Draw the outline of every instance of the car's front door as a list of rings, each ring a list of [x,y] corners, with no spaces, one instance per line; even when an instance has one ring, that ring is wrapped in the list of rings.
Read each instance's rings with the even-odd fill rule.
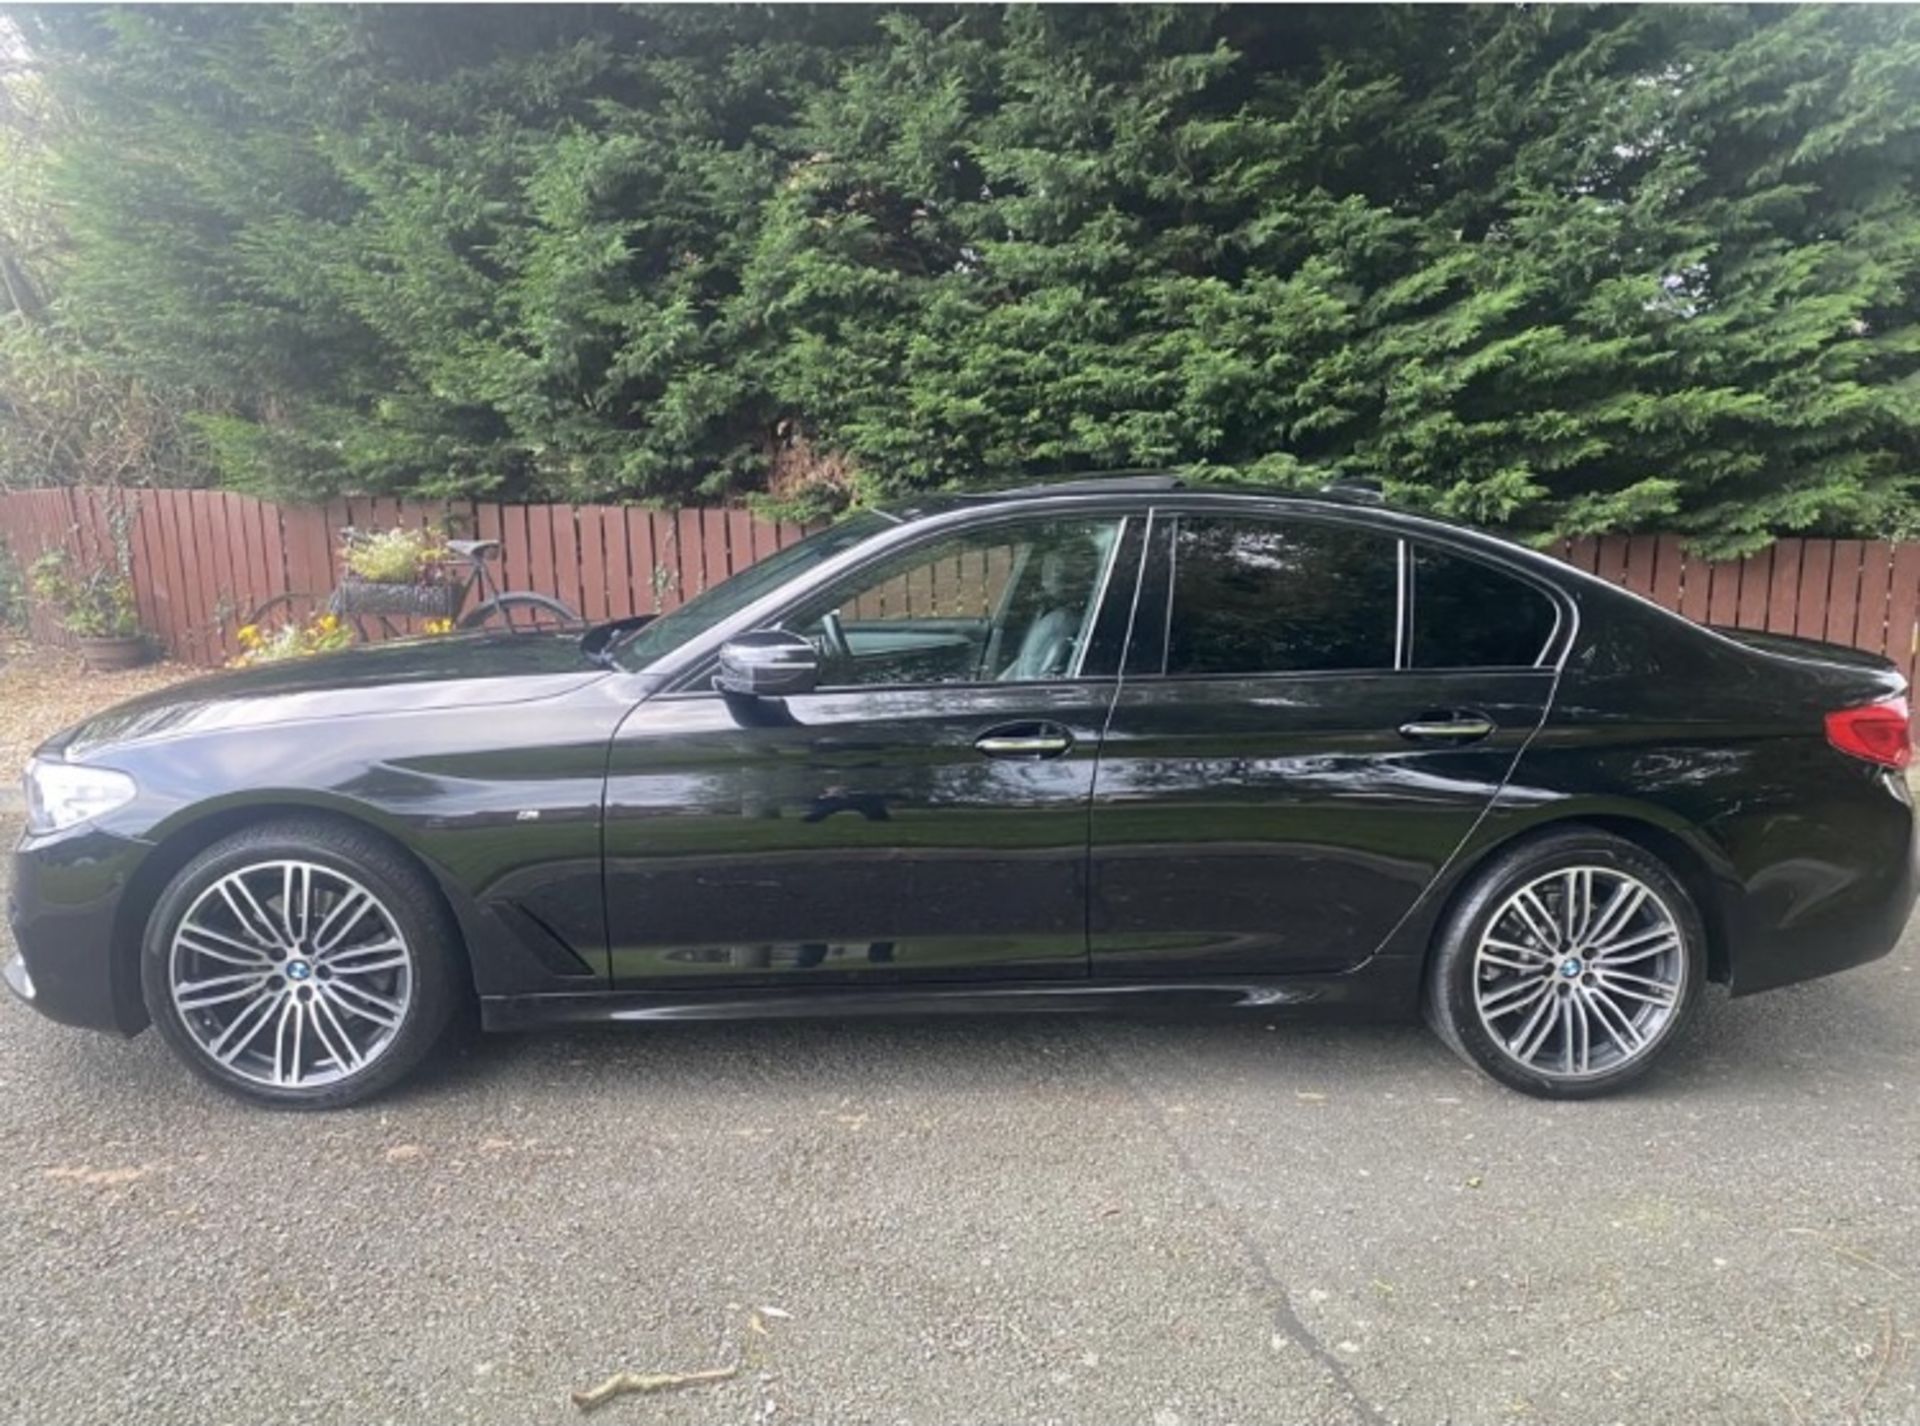
[[[1520,573],[1359,523],[1172,510],[1158,513],[1124,680],[1104,744],[1093,809],[1090,926],[1094,975],[1110,977],[1341,971],[1367,959],[1414,904],[1487,806],[1547,708],[1556,676],[1546,660],[1559,623],[1559,605]]]
[[[890,980],[1086,976],[1086,860],[1089,798],[1144,540],[1144,517],[1114,513],[1026,517],[931,539],[852,574],[770,620],[815,642],[823,665],[817,690],[784,698],[750,698],[697,687],[653,697],[625,721],[611,750],[605,821],[605,882],[614,984],[622,988],[886,982]]]

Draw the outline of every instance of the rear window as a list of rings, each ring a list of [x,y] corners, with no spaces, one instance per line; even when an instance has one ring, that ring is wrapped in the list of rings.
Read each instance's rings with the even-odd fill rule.
[[[1534,666],[1541,657],[1558,621],[1552,601],[1534,585],[1473,559],[1413,545],[1414,571],[1409,666],[1419,669]]]
[[[1342,526],[1288,521],[1182,516],[1174,540],[1166,667],[1167,674],[1252,674],[1330,670],[1393,669],[1397,592],[1397,543],[1392,539]]]

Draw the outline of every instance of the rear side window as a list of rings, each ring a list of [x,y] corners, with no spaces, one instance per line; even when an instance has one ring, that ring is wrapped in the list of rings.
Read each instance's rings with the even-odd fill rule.
[[[1409,665],[1418,669],[1529,667],[1536,665],[1555,629],[1557,618],[1553,602],[1534,585],[1474,560],[1435,549],[1412,546],[1414,567]]]
[[[1394,668],[1398,592],[1398,542],[1362,530],[1307,522],[1182,516],[1174,534],[1165,672],[1169,674],[1249,674]]]

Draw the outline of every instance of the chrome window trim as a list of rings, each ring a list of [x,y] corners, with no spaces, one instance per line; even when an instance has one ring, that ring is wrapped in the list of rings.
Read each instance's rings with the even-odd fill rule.
[[[1112,576],[1131,523],[1137,517],[1131,513],[1122,515],[1115,529],[1112,543],[1107,553],[1094,593],[1077,634],[1074,656],[1066,674],[1067,679],[1080,679],[1093,631],[1098,625],[1109,592]],[[1120,656],[1124,659],[1125,647],[1123,643]]]

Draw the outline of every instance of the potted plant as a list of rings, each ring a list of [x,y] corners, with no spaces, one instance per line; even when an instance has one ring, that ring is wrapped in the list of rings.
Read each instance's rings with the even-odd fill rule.
[[[32,568],[32,587],[35,595],[53,607],[61,624],[75,636],[88,669],[97,672],[126,670],[145,663],[148,650],[139,626],[133,584],[123,571],[114,565],[98,565],[75,573],[65,552],[56,549],[41,556]]]
[[[430,531],[396,528],[385,531],[345,531],[342,553],[345,574],[337,593],[338,610],[345,614],[412,616],[433,620],[451,619],[456,612],[462,589],[447,577],[447,551],[444,538]]]

